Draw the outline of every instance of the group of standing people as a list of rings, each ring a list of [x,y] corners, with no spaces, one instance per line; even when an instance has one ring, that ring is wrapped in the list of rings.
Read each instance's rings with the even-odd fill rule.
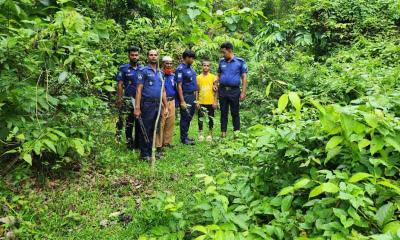
[[[148,65],[143,66],[139,63],[140,49],[132,46],[128,50],[129,63],[120,66],[117,76],[117,106],[120,111],[119,118],[117,122],[117,139],[120,140],[125,118],[126,117],[125,131],[127,147],[131,149],[140,149],[140,158],[144,160],[151,160],[153,134],[156,130],[156,138],[157,156],[160,157],[164,148],[173,146],[172,141],[174,133],[176,111],[179,107],[180,119],[180,142],[187,145],[195,145],[194,139],[189,137],[188,133],[193,116],[198,110],[199,141],[213,141],[214,113],[218,106],[218,99],[221,112],[221,137],[226,138],[229,109],[232,117],[234,131],[240,131],[240,125],[239,104],[246,98],[247,84],[247,66],[244,60],[235,56],[233,52],[233,45],[229,42],[225,42],[220,47],[223,58],[219,61],[217,75],[210,73],[211,62],[207,60],[202,60],[202,73],[198,75],[192,66],[195,59],[195,53],[191,50],[185,50],[182,55],[181,63],[173,70],[173,59],[169,56],[163,56],[160,69],[158,52],[154,49],[147,51],[147,59]],[[205,138],[203,134],[203,119],[207,113],[209,131]]]

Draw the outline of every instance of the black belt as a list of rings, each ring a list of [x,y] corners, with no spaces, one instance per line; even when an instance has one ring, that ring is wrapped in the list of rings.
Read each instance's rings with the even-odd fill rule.
[[[175,100],[175,97],[167,97],[168,102],[169,101],[171,101]]]
[[[223,89],[227,91],[237,89],[241,88],[238,86],[234,86],[220,85],[220,89]]]
[[[190,91],[192,92],[183,92],[184,95],[192,95],[196,92],[194,91]]]
[[[154,102],[159,103],[160,101],[160,99],[158,98],[151,98],[143,97],[142,100],[142,102]]]

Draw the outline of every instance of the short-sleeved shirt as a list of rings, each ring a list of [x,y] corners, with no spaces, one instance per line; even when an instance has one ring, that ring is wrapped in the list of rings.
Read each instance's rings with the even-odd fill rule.
[[[196,73],[192,67],[191,65],[187,65],[182,63],[183,64],[178,65],[175,72],[175,80],[177,83],[181,82],[182,84],[182,89],[184,93],[190,93],[198,90],[197,82],[196,77]]]
[[[176,93],[175,79],[175,75],[173,73],[171,74],[167,74],[163,73],[163,75],[165,83],[164,82],[167,97],[175,97]]]
[[[128,97],[135,97],[138,79],[138,73],[139,71],[142,67],[139,65],[135,67],[128,63],[129,64],[124,64],[120,66],[116,78],[117,81],[122,81],[124,86],[124,95]]]
[[[214,97],[213,84],[216,78],[215,74],[208,73],[206,76],[202,74],[201,74],[197,76],[197,80],[199,95],[199,104],[209,105],[214,103]]]
[[[221,85],[234,87],[240,86],[241,76],[243,74],[248,72],[247,66],[245,61],[242,59],[235,56],[232,60],[228,61],[224,59],[221,59],[219,63],[218,72],[220,75],[220,83]]]
[[[138,84],[143,84],[142,97],[143,98],[149,98],[153,99],[160,98],[160,96],[162,89],[161,71],[157,69],[157,71],[153,70],[151,66],[144,66],[138,74]]]

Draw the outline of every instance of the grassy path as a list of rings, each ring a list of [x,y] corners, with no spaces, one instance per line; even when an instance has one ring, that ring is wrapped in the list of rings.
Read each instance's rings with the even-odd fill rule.
[[[38,239],[135,239],[141,234],[162,219],[158,219],[154,212],[145,207],[147,201],[158,192],[169,192],[176,196],[179,201],[190,201],[200,184],[194,175],[201,173],[206,173],[210,174],[219,172],[225,168],[222,161],[214,157],[213,150],[218,142],[208,143],[204,142],[198,143],[194,146],[184,146],[178,142],[179,129],[176,127],[174,142],[175,147],[167,150],[164,157],[158,161],[154,172],[151,171],[149,163],[138,160],[138,154],[127,150],[124,145],[116,145],[113,138],[114,134],[114,125],[110,122],[101,131],[97,140],[92,159],[88,161],[84,160],[79,171],[66,173],[65,176],[51,179],[42,185],[35,184],[36,178],[31,178],[21,184],[11,200],[10,193],[0,193],[4,200],[13,208],[20,218],[24,219],[21,231],[34,230],[30,235],[34,235]],[[197,123],[194,118],[191,128],[191,136],[197,138]],[[6,185],[12,185],[9,181]]]

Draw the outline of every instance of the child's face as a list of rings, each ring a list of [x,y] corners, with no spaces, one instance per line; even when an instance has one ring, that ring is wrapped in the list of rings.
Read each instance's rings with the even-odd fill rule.
[[[204,62],[202,66],[203,67],[203,71],[205,72],[209,72],[210,67],[210,63],[208,62]]]

